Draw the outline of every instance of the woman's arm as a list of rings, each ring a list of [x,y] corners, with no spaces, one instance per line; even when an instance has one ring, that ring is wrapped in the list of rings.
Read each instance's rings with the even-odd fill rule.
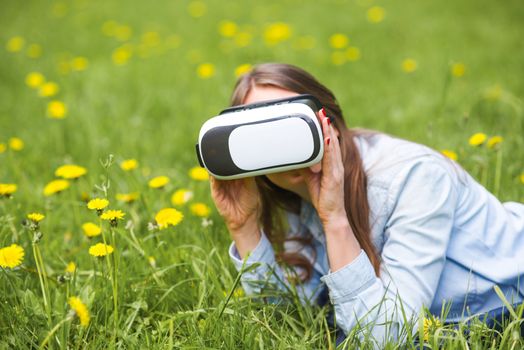
[[[337,265],[332,265],[332,261],[342,261],[339,253],[344,248],[328,249],[331,271],[320,279],[328,286],[331,301],[334,305],[338,324],[347,334],[357,325],[369,327],[375,339],[380,343],[387,340],[396,340],[405,322],[417,317],[423,305],[430,306],[437,288],[445,261],[447,247],[450,238],[458,194],[447,169],[433,159],[424,159],[407,168],[394,179],[389,190],[389,207],[391,215],[385,226],[385,244],[381,254],[382,261],[380,278],[376,276],[372,264],[363,250],[358,256],[339,270]],[[327,242],[332,241],[334,246],[345,244],[351,255],[356,247],[349,241],[340,240],[326,227]]]
[[[292,271],[286,271],[277,263],[272,245],[265,234],[262,230],[258,230],[260,238],[254,249],[247,251],[244,257],[240,254],[238,242],[235,239],[231,244],[229,250],[230,257],[238,272],[241,272],[243,265],[249,272],[244,272],[241,277],[241,282],[244,289],[248,295],[262,294],[266,292],[276,294],[267,299],[270,303],[279,303],[282,299],[275,295],[282,292],[290,291],[296,288],[296,292],[302,304],[313,303],[321,292],[323,287],[320,282],[321,273],[314,270],[312,275],[305,283],[293,285],[286,276]],[[290,225],[290,229],[287,235],[289,236],[290,232],[294,234],[305,235],[307,232],[305,227],[301,225],[297,216],[288,212],[288,221]],[[315,247],[304,247],[311,250],[307,253],[302,255],[315,257],[316,252],[311,252]],[[253,269],[247,269],[257,262],[259,265]],[[313,257],[309,260],[313,263]],[[284,244],[285,250],[289,251]]]

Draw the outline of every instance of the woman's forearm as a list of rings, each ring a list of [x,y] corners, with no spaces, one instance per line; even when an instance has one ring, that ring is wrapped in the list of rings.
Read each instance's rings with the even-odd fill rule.
[[[331,272],[335,272],[353,261],[360,254],[361,248],[359,243],[355,236],[347,218],[348,217],[339,217],[341,218],[331,220],[324,225],[324,229],[326,237],[327,253]]]
[[[257,221],[249,221],[241,227],[233,229],[235,230],[230,229],[230,232],[233,239],[238,252],[241,258],[244,259],[248,252],[253,251],[259,243],[261,236],[260,230]]]

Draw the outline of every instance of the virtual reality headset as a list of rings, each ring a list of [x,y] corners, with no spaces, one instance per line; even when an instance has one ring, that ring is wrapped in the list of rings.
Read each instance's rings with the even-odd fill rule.
[[[218,179],[226,180],[272,173],[308,167],[321,161],[324,151],[321,125],[317,119],[316,113],[322,107],[318,99],[311,95],[305,94],[286,98],[260,102],[231,107],[222,111],[216,116],[206,121],[202,126],[200,130],[196,151],[200,165],[208,170],[210,174]]]

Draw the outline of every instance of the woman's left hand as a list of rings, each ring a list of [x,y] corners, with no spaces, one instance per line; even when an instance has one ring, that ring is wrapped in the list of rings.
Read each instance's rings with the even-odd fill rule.
[[[321,168],[317,165],[300,170],[306,182],[312,203],[316,210],[323,225],[340,220],[347,220],[347,217],[344,202],[344,167],[342,162],[341,151],[337,136],[337,131],[331,124],[325,113],[325,109],[319,110],[319,116],[324,137],[324,154],[320,164]]]

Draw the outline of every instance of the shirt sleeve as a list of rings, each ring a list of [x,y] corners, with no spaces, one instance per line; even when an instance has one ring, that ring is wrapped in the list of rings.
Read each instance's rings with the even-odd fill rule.
[[[283,301],[282,293],[290,292],[295,293],[299,298],[301,303],[305,305],[313,303],[321,292],[324,286],[320,281],[321,274],[317,271],[313,269],[313,273],[309,279],[302,283],[293,284],[288,279],[289,272],[285,270],[276,262],[274,250],[264,231],[261,229],[261,238],[258,244],[244,262],[241,258],[233,241],[230,246],[229,251],[230,258],[238,272],[241,272],[244,264],[244,271],[241,276],[241,283],[247,295],[267,295],[266,300],[271,303],[278,303]],[[259,265],[251,269],[249,267],[259,262]]]
[[[423,159],[400,172],[391,183],[388,201],[391,214],[384,229],[385,241],[381,255],[380,277],[376,277],[372,264],[363,249],[356,259],[341,269],[324,275],[321,279],[328,286],[330,299],[335,309],[337,323],[347,334],[358,325],[363,328],[368,328],[376,342],[382,344],[386,341],[397,341],[406,322],[417,319],[423,305],[430,307],[436,291],[446,258],[446,252],[451,233],[458,194],[451,175],[445,166],[430,159]]]

